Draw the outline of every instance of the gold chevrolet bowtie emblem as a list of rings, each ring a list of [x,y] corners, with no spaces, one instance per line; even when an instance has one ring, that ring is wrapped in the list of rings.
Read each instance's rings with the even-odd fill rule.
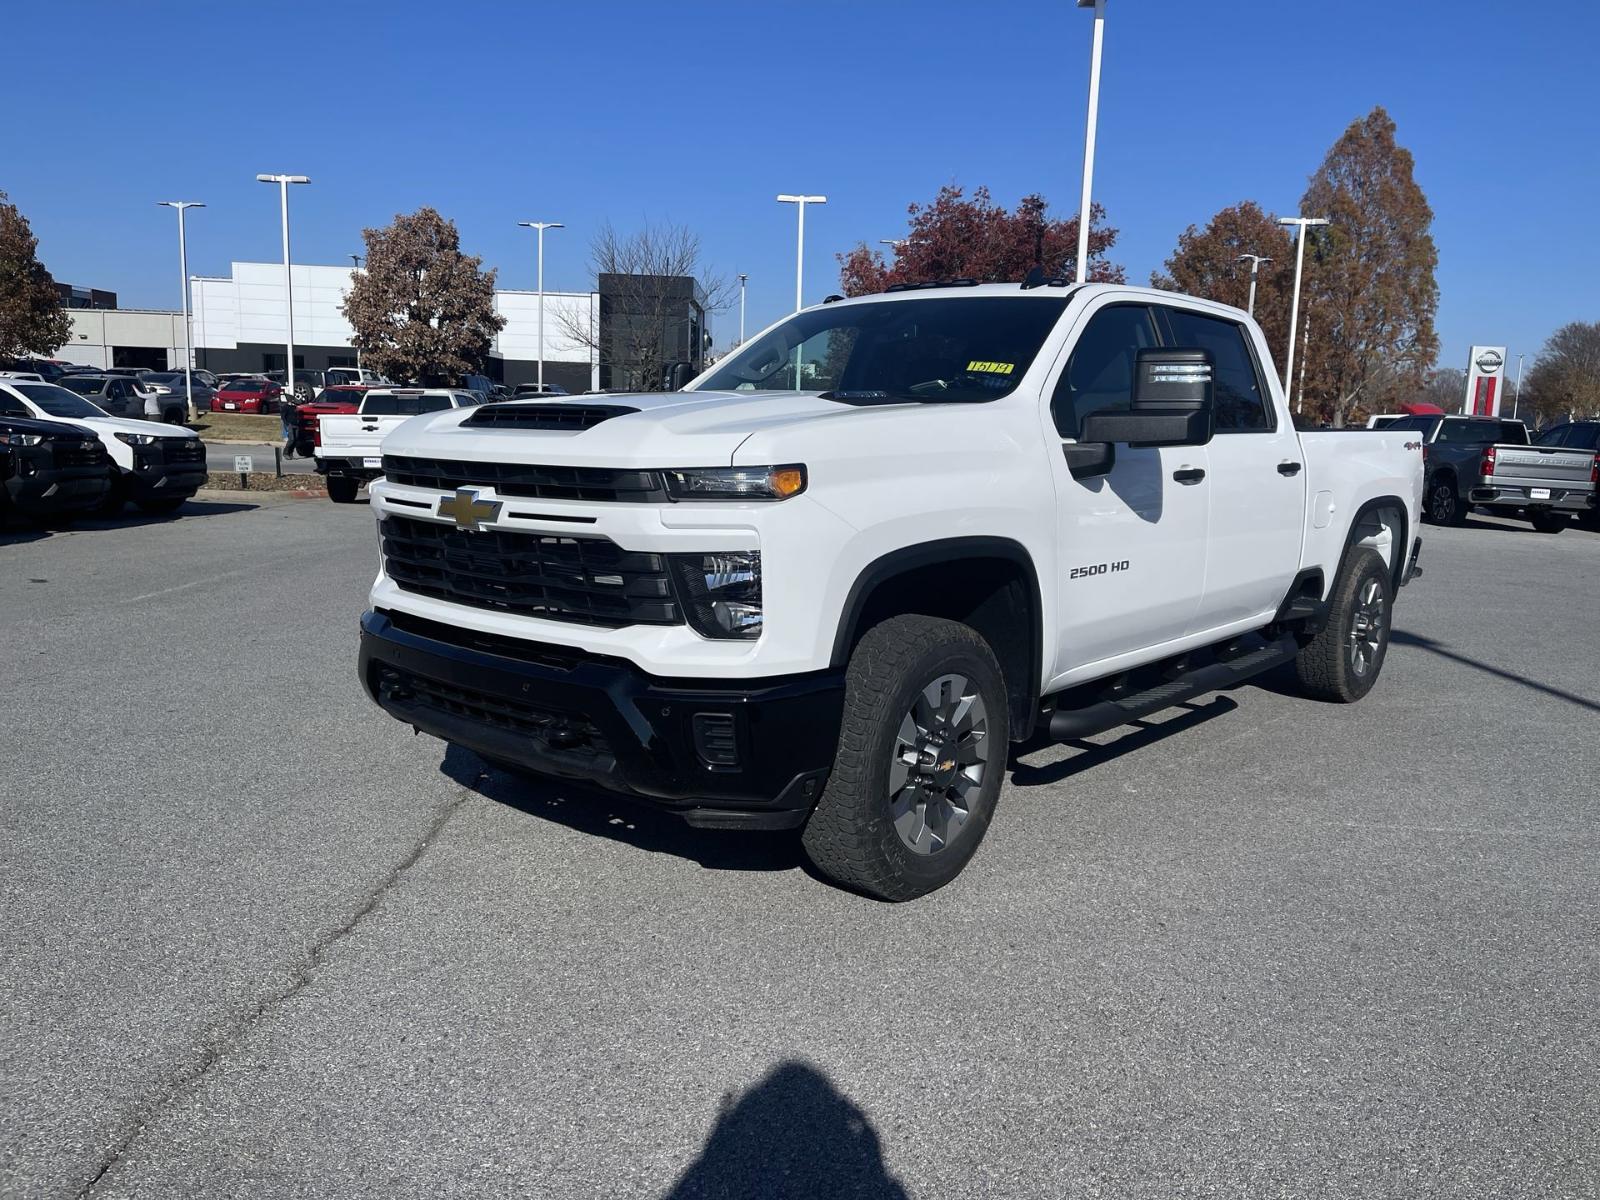
[[[481,532],[482,524],[495,520],[502,506],[500,502],[482,500],[477,489],[459,488],[453,497],[439,501],[437,516],[452,518],[460,529],[470,532]]]

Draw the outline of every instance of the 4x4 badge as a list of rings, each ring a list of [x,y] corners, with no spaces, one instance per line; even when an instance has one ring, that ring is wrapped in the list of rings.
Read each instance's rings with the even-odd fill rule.
[[[500,502],[481,500],[479,491],[469,488],[459,488],[453,497],[439,501],[437,515],[453,519],[459,528],[468,532],[479,532],[485,523],[492,522],[498,515],[502,506]]]

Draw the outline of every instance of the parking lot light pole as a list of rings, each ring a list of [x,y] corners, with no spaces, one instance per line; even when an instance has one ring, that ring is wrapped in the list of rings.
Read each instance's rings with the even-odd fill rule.
[[[795,310],[797,313],[803,306],[804,211],[807,204],[823,204],[827,202],[827,197],[821,195],[781,194],[776,197],[777,201],[796,204],[798,213],[797,232],[796,299]]]
[[[1523,371],[1524,354],[1518,354],[1518,370],[1514,398],[1513,419],[1517,418],[1520,405],[1520,394]]]
[[[1247,309],[1247,313],[1253,317],[1257,289],[1257,276],[1261,264],[1274,261],[1269,257],[1252,254],[1240,254],[1236,261],[1251,261],[1251,266]]]
[[[192,335],[190,322],[189,283],[186,261],[185,211],[190,208],[205,207],[203,202],[160,201],[157,205],[175,209],[177,213],[180,248],[180,273],[182,312],[184,332],[184,366],[187,419],[192,422],[198,419],[192,393],[192,368],[193,362]]]
[[[547,229],[563,228],[564,224],[556,222],[518,222],[519,226],[535,229],[537,233],[537,273],[538,307],[537,325],[538,351],[537,382],[542,395],[543,390],[544,346],[544,312],[543,253],[544,234]]]
[[[1080,284],[1086,282],[1089,251],[1089,236],[1092,208],[1092,186],[1097,127],[1104,24],[1106,0],[1077,0],[1078,7],[1094,9],[1094,19],[1091,64],[1079,221],[1079,230],[1075,281]]]
[[[1308,227],[1330,225],[1329,219],[1298,216],[1278,218],[1279,225],[1298,227],[1296,262],[1289,331],[1289,343],[1283,380],[1284,394],[1288,396],[1293,375],[1296,341],[1298,330],[1298,313],[1306,236]]]
[[[278,183],[280,191],[282,235],[285,275],[286,321],[286,356],[285,377],[286,393],[292,404],[295,393],[294,368],[294,338],[291,263],[287,189],[290,184],[309,184],[309,177],[281,174],[257,174],[257,180],[266,183]]]
[[[745,339],[746,327],[745,321],[746,305],[746,285],[748,277],[744,272],[738,275],[739,285],[739,339],[738,344],[742,345]]]
[[[353,253],[348,256],[352,259],[353,268],[353,272],[360,269],[362,261],[361,256]],[[356,365],[358,373],[362,365],[361,350],[360,345],[356,345],[357,356],[357,361]]]

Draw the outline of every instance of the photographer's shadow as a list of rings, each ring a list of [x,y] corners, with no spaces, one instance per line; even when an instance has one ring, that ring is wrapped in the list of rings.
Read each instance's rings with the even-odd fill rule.
[[[684,1172],[662,1200],[824,1200],[907,1200],[907,1192],[885,1167],[880,1141],[865,1112],[837,1089],[825,1075],[803,1062],[784,1062],[735,1101],[731,1095],[724,1095],[721,1112],[698,1158]]]
[[[807,867],[796,832],[742,832],[696,829],[677,816],[585,784],[519,774],[486,762],[470,751],[451,744],[439,768],[442,773],[485,798],[534,817],[558,823],[582,833],[621,842],[648,852],[669,854],[695,862],[708,869],[738,871],[787,871]]]

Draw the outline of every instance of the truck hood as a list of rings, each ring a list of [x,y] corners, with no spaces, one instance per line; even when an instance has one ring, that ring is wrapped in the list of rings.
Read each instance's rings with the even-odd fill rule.
[[[410,420],[383,440],[384,453],[418,457],[616,467],[682,467],[731,465],[738,446],[756,433],[781,432],[785,427],[820,422],[846,422],[866,410],[821,399],[814,393],[778,392],[684,391],[672,393],[613,394],[564,398],[541,397],[444,412]],[[538,429],[466,424],[489,406],[497,410],[557,407],[623,410],[585,429]]]
[[[106,416],[94,418],[80,418],[52,417],[47,419],[63,424],[71,425],[103,438],[121,432],[176,438],[199,438],[197,433],[164,423]]]

